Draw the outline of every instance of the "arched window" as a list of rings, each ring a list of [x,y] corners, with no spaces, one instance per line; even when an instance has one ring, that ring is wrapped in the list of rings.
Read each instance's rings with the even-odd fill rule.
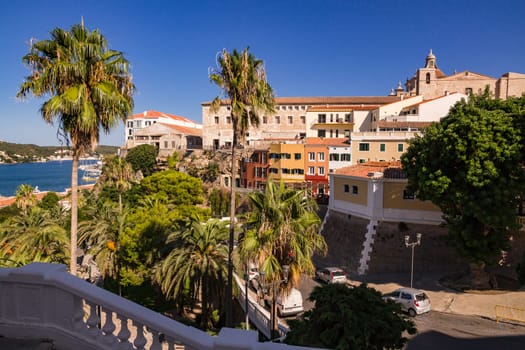
[[[426,73],[426,83],[429,84],[430,82],[430,73]]]

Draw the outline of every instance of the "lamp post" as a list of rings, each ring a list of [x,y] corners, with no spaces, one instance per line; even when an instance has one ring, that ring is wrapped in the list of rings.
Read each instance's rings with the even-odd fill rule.
[[[413,277],[414,257],[414,247],[421,244],[421,240],[422,234],[417,232],[416,237],[416,241],[412,242],[410,242],[410,237],[409,235],[405,235],[405,244],[407,248],[411,248],[411,267],[410,288],[414,287],[413,286]]]

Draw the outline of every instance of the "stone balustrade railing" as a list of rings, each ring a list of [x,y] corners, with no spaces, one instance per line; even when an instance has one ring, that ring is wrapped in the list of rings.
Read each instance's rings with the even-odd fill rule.
[[[211,350],[241,349],[246,350],[289,350],[310,349],[269,342],[259,343],[257,331],[223,328],[217,337],[213,337],[195,328],[187,326],[68,274],[64,265],[35,263],[19,268],[0,269],[0,336],[15,338],[51,339],[56,349],[93,350],[97,349],[108,350],[118,349],[123,350],[139,349],[158,350],[162,349]]]

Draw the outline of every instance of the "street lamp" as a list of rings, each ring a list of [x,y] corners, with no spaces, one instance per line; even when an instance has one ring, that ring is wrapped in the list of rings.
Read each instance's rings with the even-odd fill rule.
[[[416,237],[416,241],[414,242],[410,242],[410,237],[409,235],[405,235],[405,244],[407,248],[411,248],[412,249],[411,260],[411,271],[410,284],[410,288],[414,287],[413,286],[413,277],[414,257],[414,247],[421,244],[421,240],[422,234],[417,232]]]

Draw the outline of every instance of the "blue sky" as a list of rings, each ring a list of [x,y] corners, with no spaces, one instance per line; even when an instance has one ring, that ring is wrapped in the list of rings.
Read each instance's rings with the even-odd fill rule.
[[[424,65],[425,57],[432,47],[439,66],[446,74],[466,70],[497,77],[508,71],[525,73],[525,27],[523,23],[525,0],[442,0],[438,1],[378,0],[202,0],[174,1],[146,0],[86,1],[38,0],[12,1],[0,0],[0,41],[1,45],[0,84],[0,140],[18,143],[32,143],[40,145],[59,145],[56,135],[57,128],[42,121],[39,110],[43,100],[32,98],[19,102],[15,97],[19,86],[29,72],[20,59],[29,51],[29,38],[48,39],[50,31],[56,27],[68,29],[83,18],[88,29],[98,28],[108,40],[110,48],[123,52],[132,65],[131,69],[136,88],[134,113],[152,109],[179,115],[201,122],[201,103],[212,99],[221,92],[208,81],[208,70],[215,65],[216,54],[223,48],[241,50],[248,45],[255,56],[264,60],[269,81],[278,96],[348,96],[387,95],[399,80],[403,83]],[[124,143],[123,124],[101,137],[101,144],[120,145]]]

